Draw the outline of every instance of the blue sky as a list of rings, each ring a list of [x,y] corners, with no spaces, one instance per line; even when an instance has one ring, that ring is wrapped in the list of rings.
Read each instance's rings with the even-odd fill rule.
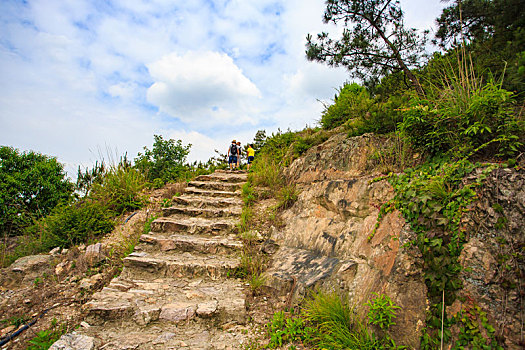
[[[329,101],[335,91],[348,77],[346,71],[306,61],[304,54],[305,35],[325,31],[338,32],[339,28],[321,23],[325,1],[317,0],[183,0],[31,0],[23,1],[1,0],[0,8],[0,144],[56,156],[73,177],[78,166],[90,166],[97,160],[126,153],[132,158],[145,146],[151,147],[154,133],[193,144],[190,160],[205,160],[214,155],[214,148],[224,152],[233,137],[244,143],[251,141],[257,130],[297,129],[316,123],[323,108],[319,100]],[[430,29],[444,4],[437,0],[402,0],[408,25],[421,29]]]

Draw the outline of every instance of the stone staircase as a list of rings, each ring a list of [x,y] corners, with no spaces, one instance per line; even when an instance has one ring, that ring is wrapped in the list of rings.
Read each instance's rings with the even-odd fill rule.
[[[246,173],[218,171],[213,174],[200,176],[189,183],[184,195],[174,198],[172,207],[163,209],[163,216],[152,222],[150,233],[142,235],[133,253],[124,259],[124,267],[120,276],[115,278],[86,304],[88,315],[86,320],[89,325],[77,331],[79,337],[91,337],[95,348],[104,349],[239,349],[245,337],[246,308],[243,282],[234,278],[235,271],[240,265],[240,252],[243,244],[235,237],[236,227],[241,211],[241,186],[246,180]]]

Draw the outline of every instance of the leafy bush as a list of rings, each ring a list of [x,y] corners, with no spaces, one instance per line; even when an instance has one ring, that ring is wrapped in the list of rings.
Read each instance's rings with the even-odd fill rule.
[[[301,341],[308,343],[315,335],[315,329],[311,327],[307,327],[303,318],[299,317],[293,317],[293,315],[287,316],[282,310],[274,314],[271,322],[266,325],[267,333],[270,339],[269,344],[266,346],[271,349],[281,347],[286,344]]]
[[[369,323],[375,325],[379,326],[383,330],[387,330],[391,326],[395,324],[394,320],[397,316],[396,312],[395,310],[401,307],[396,306],[392,301],[387,295],[374,293],[375,298],[369,300],[367,304],[370,308],[368,314]]]
[[[374,101],[370,96],[366,88],[355,83],[345,84],[334,97],[334,104],[329,106],[323,111],[320,123],[324,129],[332,129],[339,126],[352,119],[358,118],[362,118],[366,119],[366,115],[374,103]]]
[[[14,148],[3,146],[0,149],[0,230],[8,235],[19,234],[26,227],[32,224],[33,220],[45,216],[56,206],[62,202],[66,202],[70,200],[74,185],[67,179],[62,165],[54,158],[33,152],[21,152]]]
[[[102,203],[90,199],[71,205],[62,205],[55,208],[51,214],[37,223],[28,230],[33,233],[40,251],[46,251],[55,247],[60,246],[65,248],[75,244],[83,243],[110,232],[114,227],[113,213],[106,208]]]
[[[30,344],[27,348],[29,350],[46,350],[66,332],[66,325],[57,326],[57,320],[53,319],[52,323],[51,328],[37,332],[35,336],[27,342]]]
[[[175,180],[181,178],[188,169],[184,164],[191,147],[191,143],[183,147],[181,139],[176,141],[172,139],[165,140],[159,135],[154,135],[154,142],[152,150],[144,146],[144,153],[139,153],[135,161],[135,167],[143,173],[150,182],[156,179],[161,179],[165,183],[171,180]]]

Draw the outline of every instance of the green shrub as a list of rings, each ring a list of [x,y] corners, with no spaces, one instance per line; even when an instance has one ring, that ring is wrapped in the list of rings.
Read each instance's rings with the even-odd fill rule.
[[[352,308],[350,307],[346,298],[334,292],[325,292],[319,291],[311,296],[306,302],[304,313],[305,319],[313,326],[317,328],[319,332],[315,341],[317,348],[336,349],[376,349],[379,343],[369,332]]]
[[[97,201],[103,203],[118,216],[124,212],[141,208],[146,202],[145,197],[140,193],[146,184],[144,176],[135,168],[120,166],[110,168],[104,177],[101,183],[94,184],[90,197]]]
[[[21,152],[13,147],[0,146],[0,231],[8,235],[14,235],[22,233],[24,228],[30,226],[34,220],[41,218],[50,213],[52,209],[60,203],[70,201],[74,186],[66,176],[62,165],[54,158],[34,152]]]
[[[84,243],[102,235],[111,232],[115,225],[112,214],[104,205],[99,202],[88,199],[72,205],[62,205],[54,209],[52,213],[30,228],[29,232],[33,233],[35,241],[39,246],[38,250],[43,251],[47,251],[55,247],[60,246],[65,248],[77,244]]]
[[[145,234],[149,234],[151,230],[151,223],[159,216],[155,215],[146,220],[146,221],[144,225],[143,232],[141,233]]]
[[[400,126],[403,136],[416,147],[431,155],[446,153],[456,156],[465,156],[482,149],[489,154],[498,154],[504,156],[509,156],[519,151],[523,146],[522,139],[525,129],[523,123],[513,113],[514,98],[512,93],[503,89],[497,84],[490,82],[484,85],[478,84],[465,85],[453,80],[453,84],[425,100],[416,98],[412,101],[412,106],[405,112],[404,119]]]
[[[389,327],[395,324],[394,320],[397,316],[396,312],[395,310],[401,307],[396,306],[392,301],[387,295],[374,293],[375,298],[369,300],[367,304],[370,308],[368,314],[369,323],[375,325],[379,326],[383,330],[388,330]]]
[[[366,116],[373,105],[374,101],[370,96],[367,89],[355,83],[345,84],[338,92],[339,94],[334,97],[334,103],[326,108],[322,114],[320,123],[324,129],[332,129],[341,125],[351,119],[360,118],[366,119]]]
[[[266,325],[267,333],[270,339],[269,344],[266,346],[271,349],[281,347],[286,344],[301,341],[307,343],[315,336],[315,329],[306,326],[305,321],[300,317],[293,317],[293,315],[287,316],[282,310],[274,314],[271,322]],[[293,345],[289,348],[293,348]]]
[[[266,186],[273,190],[277,190],[283,183],[283,179],[280,168],[281,168],[274,158],[266,154],[262,154],[261,156],[257,157],[253,164],[253,171],[250,175],[250,179],[252,183],[256,186]]]
[[[27,342],[30,344],[27,348],[27,350],[46,350],[66,332],[66,329],[65,325],[57,326],[57,320],[53,319],[51,327],[49,329],[37,332],[35,336]]]
[[[165,140],[159,135],[154,135],[154,142],[153,147],[150,151],[147,147],[144,147],[144,153],[139,153],[135,161],[135,167],[143,173],[150,182],[160,178],[163,183],[173,180],[177,180],[183,177],[188,168],[184,164],[191,148],[191,144],[183,146],[181,140],[172,140],[174,139]]]

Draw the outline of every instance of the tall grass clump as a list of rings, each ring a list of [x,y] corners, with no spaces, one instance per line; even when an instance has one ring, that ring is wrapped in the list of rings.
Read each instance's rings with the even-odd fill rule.
[[[460,62],[456,65],[445,66],[441,74],[441,83],[431,86],[425,98],[413,98],[408,109],[404,112],[404,119],[400,126],[401,131],[405,138],[410,141],[412,145],[432,156],[445,154],[454,157],[461,157],[476,153],[504,157],[511,156],[523,149],[524,122],[516,115],[516,98],[513,93],[502,88],[502,82],[489,81],[485,83],[477,76],[470,60],[464,55],[458,55]]]
[[[144,205],[146,201],[145,197],[141,193],[146,184],[146,180],[143,174],[135,168],[119,165],[110,168],[101,182],[93,185],[91,197],[95,200],[103,203],[113,212],[117,215],[119,215],[127,211],[138,209]]]
[[[265,186],[269,188],[275,192],[281,187],[283,183],[283,179],[280,166],[272,156],[267,154],[263,154],[255,160],[252,173],[250,173],[250,179],[254,186]]]
[[[306,300],[306,304],[303,312],[305,319],[319,330],[315,341],[317,348],[336,349],[377,349],[377,342],[360,319],[353,308],[349,304],[347,298],[335,292],[327,292],[319,291]]]

